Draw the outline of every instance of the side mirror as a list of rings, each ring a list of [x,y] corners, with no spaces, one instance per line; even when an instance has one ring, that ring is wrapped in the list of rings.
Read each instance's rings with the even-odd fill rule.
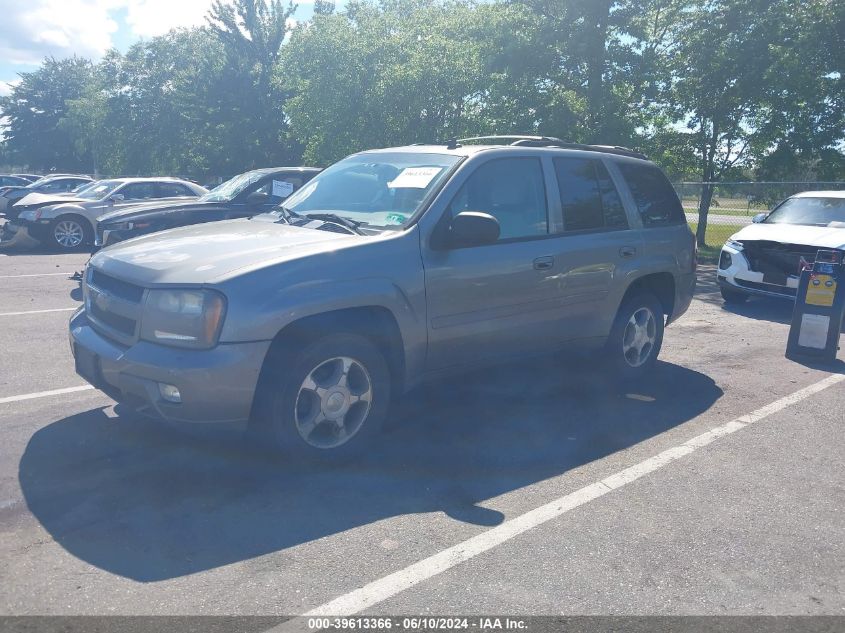
[[[120,202],[125,200],[125,196],[122,194],[117,193],[110,196],[109,200],[112,203]]]
[[[762,222],[768,217],[769,213],[767,212],[757,213],[752,219],[752,223],[760,223]]]
[[[253,206],[259,206],[267,203],[270,201],[270,197],[268,194],[261,192],[253,192],[247,196],[246,201],[247,204]]]
[[[457,214],[451,221],[449,228],[449,234],[448,245],[453,248],[479,246],[495,243],[500,237],[500,227],[497,219],[490,214],[472,211],[465,211]]]

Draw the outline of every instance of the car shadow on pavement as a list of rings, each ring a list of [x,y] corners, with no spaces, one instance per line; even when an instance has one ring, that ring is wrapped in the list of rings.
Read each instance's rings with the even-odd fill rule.
[[[794,306],[794,302],[772,298],[759,297],[751,297],[746,303],[735,305],[724,305],[723,309],[727,312],[750,319],[773,322],[787,325],[791,323]]]
[[[34,433],[19,464],[19,481],[29,508],[56,542],[77,558],[102,569],[144,583],[186,575],[276,552],[395,516],[442,512],[455,520],[482,526],[499,525],[506,516],[484,505],[488,499],[555,477],[669,430],[706,411],[723,393],[708,376],[680,366],[659,362],[648,385],[621,388],[598,368],[576,360],[549,359],[483,371],[436,383],[412,393],[393,411],[391,428],[363,459],[340,466],[293,465],[256,450],[248,444],[181,434],[134,415],[113,416],[110,409],[94,409],[51,424]],[[543,501],[569,490],[556,488],[543,494]]]
[[[726,312],[751,319],[786,324],[791,322],[794,304],[792,300],[764,297],[751,297],[744,303],[727,305],[721,297],[716,276],[716,267],[711,265],[703,265],[699,267],[695,295],[696,299],[719,307]]]

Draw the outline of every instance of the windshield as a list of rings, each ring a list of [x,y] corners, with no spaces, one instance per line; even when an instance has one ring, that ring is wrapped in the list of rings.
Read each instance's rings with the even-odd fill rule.
[[[220,202],[229,202],[249,186],[262,178],[263,174],[260,172],[248,172],[234,177],[218,186],[209,192],[200,197],[199,200],[203,201]]]
[[[35,189],[51,181],[56,177],[53,176],[45,176],[47,177],[42,177],[27,185],[27,188]]]
[[[780,224],[788,224],[818,226],[827,226],[833,223],[845,223],[845,198],[823,197],[798,197],[788,199],[775,209],[764,221],[765,223]]]
[[[332,165],[287,200],[284,206],[293,212],[304,215],[329,212],[373,227],[398,227],[404,225],[415,214],[426,195],[440,183],[451,167],[460,160],[460,156],[423,153],[378,153],[355,155]]]
[[[93,181],[87,182],[82,183],[71,189],[69,193],[78,194],[76,193],[81,193],[99,184],[99,181]]]
[[[105,180],[85,185],[74,193],[76,198],[90,200],[99,200],[106,197],[122,184],[122,181],[112,180]]]

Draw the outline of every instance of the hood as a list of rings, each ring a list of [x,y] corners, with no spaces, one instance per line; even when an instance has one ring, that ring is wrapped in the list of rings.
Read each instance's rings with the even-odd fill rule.
[[[731,237],[731,239],[742,241],[764,240],[792,244],[804,245],[821,248],[845,249],[845,228],[839,228],[807,226],[788,224],[774,224],[760,223],[747,226]]]
[[[91,265],[105,272],[140,285],[167,284],[206,284],[220,282],[240,272],[316,254],[327,253],[372,239],[367,237],[291,226],[264,219],[257,220],[240,219],[187,226],[132,239],[101,250],[90,259]]]
[[[131,219],[138,216],[148,216],[152,215],[163,214],[188,208],[195,208],[218,205],[220,203],[199,201],[195,198],[181,198],[176,201],[172,200],[168,201],[160,201],[139,204],[135,204],[110,211],[102,215],[97,218],[98,223],[106,223],[112,221],[123,221]]]
[[[30,193],[18,201],[15,206],[19,208],[26,207],[38,207],[56,204],[66,203],[89,202],[91,201],[79,199],[67,194],[54,194]]]

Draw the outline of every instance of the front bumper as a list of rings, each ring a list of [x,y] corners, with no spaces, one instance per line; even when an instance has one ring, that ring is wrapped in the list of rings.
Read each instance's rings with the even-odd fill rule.
[[[773,284],[765,282],[763,273],[750,270],[748,261],[742,252],[727,245],[723,247],[717,274],[717,280],[720,287],[728,289],[732,291],[745,293],[749,295],[771,297],[780,299],[795,300],[799,279],[797,275],[787,277],[786,285]],[[723,268],[725,253],[730,255],[730,265]]]
[[[179,349],[141,341],[127,348],[108,339],[93,329],[84,311],[80,309],[70,320],[70,341],[78,373],[86,380],[118,402],[140,412],[172,422],[207,423],[225,423],[243,427],[248,420],[259,375],[270,341],[220,344],[209,350],[195,350]],[[160,396],[159,383],[175,385],[181,394],[181,404],[167,402]]]
[[[17,247],[30,248],[37,246],[39,244],[39,240],[30,235],[29,228],[16,222],[7,222],[0,230],[0,250],[7,248]]]

